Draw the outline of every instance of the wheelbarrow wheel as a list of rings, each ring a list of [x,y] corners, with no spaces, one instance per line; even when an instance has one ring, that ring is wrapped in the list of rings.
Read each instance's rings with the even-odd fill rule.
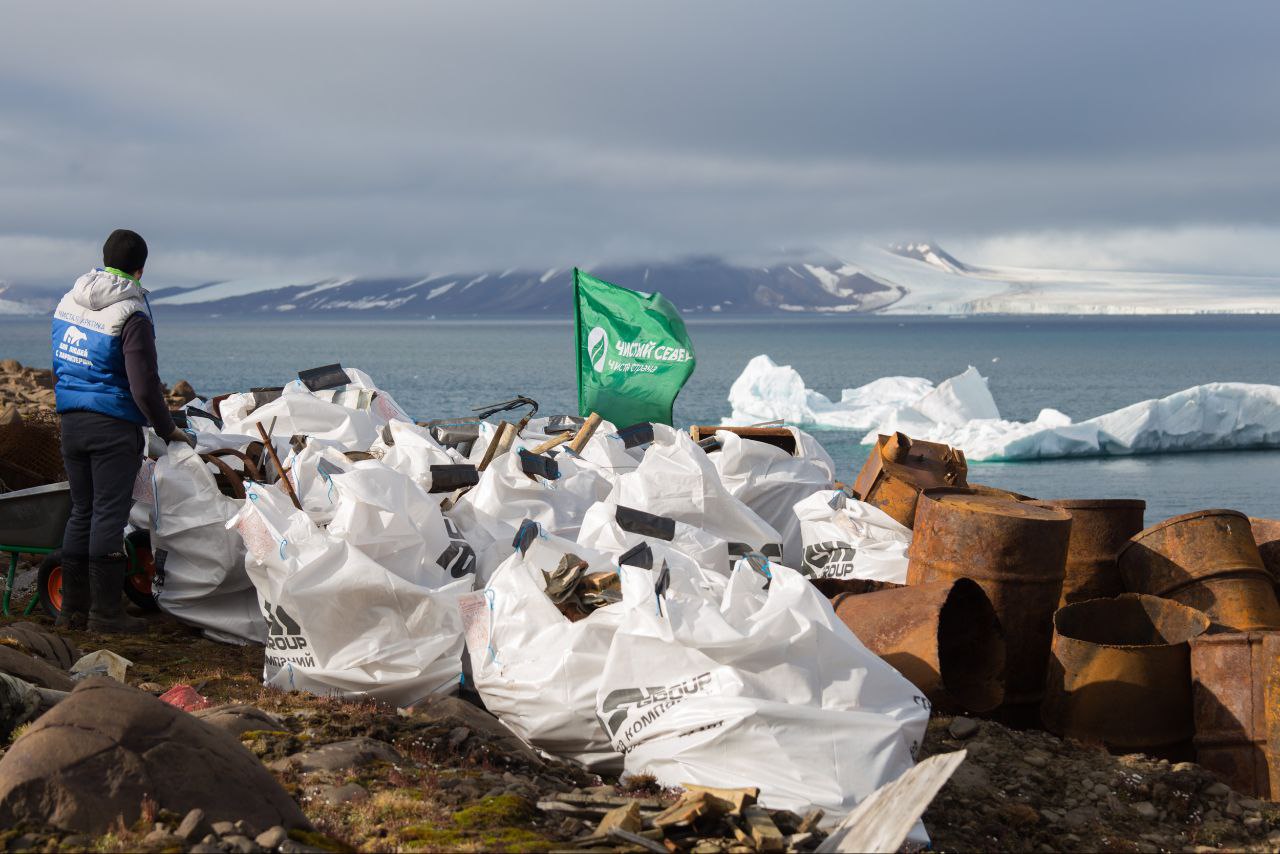
[[[37,594],[41,605],[47,614],[56,619],[60,614],[62,602],[62,556],[60,550],[56,550],[45,556],[38,573],[37,582]]]
[[[124,593],[133,604],[145,611],[153,612],[158,611],[159,607],[154,599],[152,583],[155,575],[155,567],[149,532],[145,531],[134,531],[127,536],[127,550],[130,559],[129,572],[124,579]]]

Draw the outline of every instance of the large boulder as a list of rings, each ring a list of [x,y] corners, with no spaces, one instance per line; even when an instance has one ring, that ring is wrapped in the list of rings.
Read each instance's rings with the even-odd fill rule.
[[[98,834],[107,831],[119,816],[130,826],[138,820],[144,796],[156,801],[160,807],[181,815],[198,806],[210,821],[244,821],[255,827],[308,827],[307,819],[266,768],[233,737],[147,694],[103,677],[82,681],[68,697],[32,724],[0,760],[0,827],[26,821],[77,832]]]

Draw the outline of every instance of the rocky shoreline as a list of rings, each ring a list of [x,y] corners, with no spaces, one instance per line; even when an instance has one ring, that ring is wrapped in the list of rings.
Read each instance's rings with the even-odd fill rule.
[[[80,650],[111,649],[132,663],[122,684],[108,690],[134,699],[97,705],[96,731],[114,733],[157,732],[156,714],[182,721],[188,749],[197,741],[190,733],[236,742],[234,752],[272,779],[271,788],[297,806],[298,825],[250,813],[226,814],[239,796],[222,766],[206,760],[177,763],[164,792],[134,791],[138,802],[127,818],[85,829],[47,821],[96,791],[125,792],[125,775],[83,767],[59,772],[53,763],[74,753],[75,738],[59,737],[57,749],[31,750],[52,727],[40,719],[15,733],[0,756],[0,843],[6,850],[187,851],[191,852],[461,850],[649,850],[621,835],[632,832],[647,845],[702,854],[764,850],[813,851],[822,834],[798,829],[806,817],[777,813],[769,816],[780,836],[762,845],[731,815],[707,815],[667,830],[652,824],[661,811],[679,803],[681,792],[603,779],[529,750],[486,711],[462,697],[436,697],[408,711],[267,690],[260,686],[261,649],[214,644],[165,616],[153,615],[150,635],[120,639],[71,632],[75,649],[39,663],[69,682],[61,663]],[[1100,748],[969,718],[934,717],[921,756],[965,749],[969,755],[923,817],[936,850],[1138,851],[1273,850],[1280,848],[1280,807],[1238,795],[1196,765],[1140,756],[1113,756]],[[12,619],[0,628],[0,654],[10,666],[39,658],[31,630],[12,630]],[[33,755],[42,763],[45,790],[35,798],[29,784],[15,795],[14,768],[28,767]],[[119,737],[144,762],[175,749],[161,734],[148,748]],[[181,696],[190,713],[154,700],[177,686],[190,686]],[[255,810],[271,798],[262,781],[250,795]],[[636,822],[612,829],[632,812]]]

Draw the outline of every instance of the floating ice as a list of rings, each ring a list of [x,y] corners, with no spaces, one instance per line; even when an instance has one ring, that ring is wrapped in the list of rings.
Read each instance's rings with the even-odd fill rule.
[[[984,378],[972,367],[934,387],[927,379],[903,377],[884,378],[855,389],[844,390],[838,403],[804,386],[801,376],[789,366],[777,366],[766,354],[753,358],[732,386],[729,398],[734,410],[727,422],[744,425],[777,419],[803,426],[864,431],[863,444],[873,443],[877,434],[901,431],[916,439],[941,442],[960,448],[970,460],[1014,460],[1273,447],[1280,447],[1280,386],[1239,383],[1211,383],[1193,387],[1159,399],[1146,400],[1076,424],[1060,411],[1045,408],[1033,422],[1002,420]]]

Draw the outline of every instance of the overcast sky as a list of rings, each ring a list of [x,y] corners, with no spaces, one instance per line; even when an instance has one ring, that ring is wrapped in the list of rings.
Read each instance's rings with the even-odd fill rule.
[[[113,226],[133,227],[152,245],[152,287],[259,274],[417,273],[677,257],[693,253],[752,259],[790,249],[933,237],[962,259],[989,263],[1280,274],[1280,4],[1131,2],[877,3],[635,2],[155,3],[6,1],[0,5],[0,279],[27,284],[62,282],[98,262],[101,240]]]

